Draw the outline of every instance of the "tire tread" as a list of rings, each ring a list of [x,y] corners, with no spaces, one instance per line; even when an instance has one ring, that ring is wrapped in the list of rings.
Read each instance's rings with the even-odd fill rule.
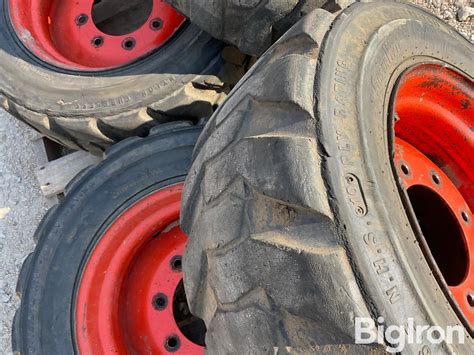
[[[352,322],[349,316],[368,316],[369,312],[357,284],[345,249],[339,242],[338,233],[329,202],[322,170],[324,156],[313,134],[318,131],[314,110],[314,80],[319,48],[334,17],[324,10],[316,10],[292,28],[261,58],[211,119],[195,151],[195,157],[183,196],[182,227],[190,237],[184,260],[185,285],[192,312],[204,319],[208,327],[206,343],[210,353],[270,353],[274,347],[290,346],[311,349],[316,345],[336,349],[353,343]],[[323,307],[314,307],[314,299],[319,299]],[[353,350],[362,348],[349,346]]]

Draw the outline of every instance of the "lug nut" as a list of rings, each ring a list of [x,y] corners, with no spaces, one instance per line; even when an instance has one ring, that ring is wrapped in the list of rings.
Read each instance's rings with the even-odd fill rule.
[[[472,293],[468,293],[467,296],[467,301],[470,306],[474,308],[474,294]]]
[[[88,15],[84,14],[81,14],[76,17],[75,22],[77,26],[81,26],[85,25],[88,21],[89,18]]]
[[[136,42],[134,38],[126,38],[122,43],[122,47],[126,50],[131,50],[136,46]]]
[[[101,36],[97,36],[92,39],[92,45],[96,48],[97,48],[101,47],[104,43],[104,38]]]
[[[152,304],[155,309],[160,311],[166,309],[166,308],[168,304],[168,298],[165,294],[161,293],[158,293],[153,297]]]
[[[150,28],[155,31],[160,30],[162,28],[163,24],[162,20],[158,18],[154,18],[156,19],[151,20],[150,24]]]
[[[461,216],[465,223],[469,223],[470,222],[470,218],[467,212],[463,211],[461,212]]]
[[[437,185],[440,185],[441,181],[441,180],[439,175],[435,173],[433,173],[431,177],[432,177],[433,182]]]
[[[410,169],[407,164],[403,163],[404,164],[401,164],[400,168],[404,175],[410,175]]]
[[[170,264],[170,265],[173,271],[177,272],[181,272],[182,270],[182,257],[180,256],[175,256],[171,259]]]
[[[170,352],[174,352],[178,350],[180,346],[180,340],[178,336],[176,335],[170,335],[165,341],[165,348]]]

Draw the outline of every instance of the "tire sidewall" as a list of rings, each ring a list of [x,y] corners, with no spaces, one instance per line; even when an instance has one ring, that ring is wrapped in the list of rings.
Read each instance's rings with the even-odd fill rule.
[[[358,271],[361,285],[377,316],[383,316],[387,325],[406,325],[408,318],[413,318],[415,325],[437,325],[443,327],[461,324],[438,284],[421,250],[408,218],[393,174],[390,147],[393,142],[392,120],[387,117],[392,107],[392,94],[396,88],[397,80],[405,70],[422,63],[436,63],[447,64],[471,77],[474,73],[472,62],[472,46],[453,30],[434,17],[412,6],[386,3],[380,4],[354,5],[337,19],[326,41],[317,78],[318,111],[323,138],[323,145],[327,152],[328,186],[338,202],[332,205],[340,225],[348,228],[343,232],[354,267]],[[423,343],[405,347],[409,352],[430,351],[436,353],[441,350],[428,343],[425,338]],[[346,187],[344,177],[350,173],[357,178],[359,191],[355,194]],[[359,205],[366,209],[366,214],[361,217],[354,212]],[[466,332],[466,345],[472,350],[473,343]],[[455,352],[466,351],[466,347],[458,349],[453,345]],[[448,345],[442,344],[444,352]]]
[[[96,117],[107,116],[153,103],[178,90],[199,75],[217,75],[222,63],[220,54],[223,44],[188,22],[162,47],[148,56],[133,63],[113,70],[94,72],[72,72],[49,65],[36,58],[20,41],[10,23],[8,7],[8,0],[0,0],[0,62],[2,66],[0,73],[0,92],[17,103],[33,111],[47,113],[52,116],[66,117],[77,116],[84,117],[93,113]]]

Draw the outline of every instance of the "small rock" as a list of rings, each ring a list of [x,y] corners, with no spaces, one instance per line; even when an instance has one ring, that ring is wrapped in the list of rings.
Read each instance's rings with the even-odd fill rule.
[[[440,8],[442,4],[442,0],[432,0],[432,3],[434,7],[439,9]]]
[[[0,301],[4,303],[9,303],[11,299],[11,297],[5,293],[1,293],[0,296]]]
[[[465,6],[465,5],[460,7],[457,13],[457,18],[458,20],[463,22],[468,20],[470,17],[474,15],[474,9],[473,7]]]
[[[11,209],[7,207],[3,208],[0,208],[0,220],[5,218],[6,217],[9,212],[10,214]]]
[[[442,16],[444,20],[449,20],[453,18],[453,14],[448,10],[446,10],[443,14]]]

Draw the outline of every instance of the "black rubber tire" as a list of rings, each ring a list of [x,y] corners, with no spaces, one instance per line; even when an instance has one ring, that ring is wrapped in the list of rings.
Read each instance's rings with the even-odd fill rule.
[[[8,0],[0,0],[0,102],[0,106],[54,140],[74,149],[83,149],[98,154],[114,143],[130,136],[145,136],[150,128],[158,123],[183,119],[197,119],[211,115],[214,109],[225,97],[227,78],[244,71],[234,65],[225,64],[221,57],[223,43],[211,37],[195,26],[188,23],[166,44],[156,52],[132,64],[112,70],[96,72],[73,72],[51,66],[35,57],[19,40],[9,21]]]
[[[35,238],[38,243],[34,252],[28,256],[22,267],[16,290],[21,297],[21,305],[15,316],[12,336],[13,350],[21,354],[73,354],[78,352],[75,342],[74,308],[77,289],[81,273],[92,247],[97,243],[110,224],[126,209],[145,196],[169,185],[184,181],[191,162],[192,149],[203,126],[171,123],[164,125],[165,131],[153,134],[146,138],[131,138],[114,146],[107,154],[107,158],[97,166],[81,174],[68,185],[66,198],[47,213],[36,232]]]
[[[474,69],[472,44],[438,19],[413,6],[402,3],[353,4],[334,19],[330,14],[321,10],[314,11],[285,34],[254,66],[210,120],[198,142],[183,196],[181,225],[190,237],[184,259],[185,287],[192,312],[205,320],[208,329],[206,343],[209,351],[217,353],[271,353],[276,346],[284,353],[288,345],[303,352],[365,353],[368,349],[355,344],[354,317],[385,318],[384,326],[403,325],[412,317],[416,325],[462,325],[438,284],[424,256],[407,215],[391,164],[391,95],[402,72],[419,62],[437,62],[454,67],[472,78]],[[465,345],[430,344],[425,337],[420,344],[406,344],[405,352],[414,354],[473,353],[473,340],[466,331]],[[348,175],[357,183],[352,189],[344,185]]]
[[[259,56],[293,25],[308,13],[317,8],[322,8],[332,11],[338,11],[355,1],[353,0],[254,0],[248,1],[226,0],[217,1],[213,0],[165,0],[189,18],[195,24],[216,38],[237,46],[241,51],[250,55]]]

